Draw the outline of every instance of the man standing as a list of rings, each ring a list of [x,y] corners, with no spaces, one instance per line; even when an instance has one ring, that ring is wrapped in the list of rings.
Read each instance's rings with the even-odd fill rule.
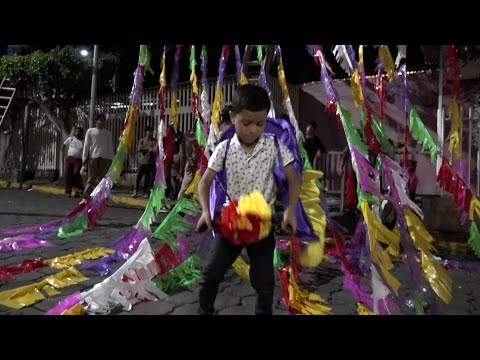
[[[320,157],[322,153],[326,151],[324,146],[319,138],[315,133],[318,125],[314,122],[310,122],[306,129],[306,136],[304,146],[306,152],[309,160],[313,168],[315,168],[316,159]]]
[[[74,131],[74,135],[66,139],[64,143],[64,151],[67,147],[67,155],[65,158],[65,194],[70,197],[74,186],[77,189],[75,195],[76,198],[83,192],[84,188],[82,181],[81,174],[83,146],[83,128],[77,126]]]
[[[176,199],[180,199],[191,183],[194,177],[197,160],[199,156],[198,149],[198,143],[196,139],[195,132],[195,128],[191,128],[191,129],[187,131],[184,137],[180,151],[180,175],[182,182],[180,190]]]
[[[153,185],[156,166],[155,166],[157,147],[157,140],[153,136],[153,129],[150,127],[146,127],[145,132],[145,137],[139,140],[138,149],[138,171],[137,173],[135,189],[131,197],[136,197],[142,179],[144,176],[144,197],[149,198],[149,193]]]
[[[105,128],[105,121],[106,119],[104,115],[97,115],[96,120],[96,127],[88,129],[86,133],[82,158],[84,167],[88,164],[88,170],[87,185],[84,191],[84,199],[88,199],[88,198],[95,187],[106,174],[112,162],[114,153],[111,133]]]

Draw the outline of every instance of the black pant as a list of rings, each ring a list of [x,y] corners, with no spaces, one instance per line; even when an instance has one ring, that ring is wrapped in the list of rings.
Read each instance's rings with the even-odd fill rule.
[[[155,178],[155,169],[156,171],[155,165],[147,164],[145,165],[140,165],[138,171],[136,179],[136,183],[135,190],[138,191],[142,177],[146,176],[145,177],[144,182],[144,186],[143,188],[145,193],[148,194],[149,190],[152,188]]]
[[[273,232],[266,238],[253,244],[246,246],[248,255],[250,260],[250,277],[252,287],[256,290],[257,294],[255,313],[257,315],[272,315],[273,296],[274,288],[274,277],[273,256],[275,245],[275,241]],[[203,315],[210,315],[214,313],[214,303],[217,295],[219,284],[223,279],[226,272],[240,254],[244,246],[234,246],[226,239],[222,237],[218,237],[211,252],[209,261],[204,271],[200,282],[199,303],[200,306],[198,312]]]

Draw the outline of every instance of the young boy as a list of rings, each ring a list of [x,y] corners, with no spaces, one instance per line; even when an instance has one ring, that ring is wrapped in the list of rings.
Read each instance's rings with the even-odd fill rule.
[[[225,168],[227,181],[224,185],[230,199],[238,199],[241,195],[250,193],[256,190],[260,191],[272,208],[275,200],[275,186],[273,169],[278,163],[278,154],[274,138],[264,134],[270,103],[269,96],[263,88],[252,85],[244,85],[237,88],[233,97],[230,115],[236,133],[230,141],[222,141],[215,149],[209,161],[208,167],[199,183],[198,194],[203,211],[197,225],[197,231],[204,227],[212,229],[212,216],[209,205],[209,191],[216,174]],[[255,314],[260,315],[272,315],[274,283],[273,252],[276,245],[272,230],[269,236],[246,247],[250,261],[250,275],[251,283],[257,294]],[[199,314],[210,315],[214,313],[214,304],[220,282],[222,281],[225,273],[241,252],[243,246],[234,246],[225,237],[216,237],[209,261],[200,280],[199,306]],[[300,191],[300,181],[293,165],[294,158],[291,152],[279,141],[279,147],[288,183],[289,193],[289,206],[284,210],[283,227],[289,226],[292,232],[296,232],[296,220],[294,214]]]

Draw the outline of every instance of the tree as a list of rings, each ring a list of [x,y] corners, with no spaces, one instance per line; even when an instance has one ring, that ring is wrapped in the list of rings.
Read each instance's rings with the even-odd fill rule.
[[[92,59],[82,58],[72,46],[56,47],[48,52],[38,51],[24,55],[8,55],[0,58],[0,78],[6,77],[14,87],[28,89],[32,94],[32,99],[40,108],[61,134],[63,138],[67,137],[67,128],[71,110],[82,100],[87,99],[90,95],[90,91],[92,67]],[[100,88],[105,87],[112,76],[118,63],[118,58],[111,53],[101,54],[98,60],[98,83]]]

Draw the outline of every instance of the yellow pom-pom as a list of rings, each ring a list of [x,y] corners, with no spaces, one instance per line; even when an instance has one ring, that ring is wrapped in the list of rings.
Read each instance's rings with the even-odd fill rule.
[[[237,210],[240,215],[254,215],[258,216],[262,220],[271,220],[271,209],[269,205],[261,193],[257,191],[255,191],[250,194],[246,195],[242,195],[239,199],[238,203]]]
[[[300,262],[302,266],[311,268],[319,265],[322,260],[324,251],[324,244],[320,241],[316,241],[308,243],[306,250],[302,253],[300,258]]]

